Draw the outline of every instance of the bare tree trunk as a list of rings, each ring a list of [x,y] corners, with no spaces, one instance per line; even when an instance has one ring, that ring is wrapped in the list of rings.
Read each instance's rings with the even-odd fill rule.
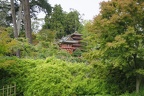
[[[28,41],[31,45],[32,43],[32,35],[31,28],[31,24],[30,11],[29,0],[22,0],[23,4],[24,12],[24,23],[25,21],[24,25],[25,23],[24,27],[25,25],[25,30],[26,38],[28,38]]]
[[[18,36],[18,33],[16,21],[16,17],[14,5],[14,1],[12,0],[11,1],[11,6],[12,16],[14,28],[14,36],[17,40]],[[16,55],[18,57],[20,57],[20,50],[17,50]]]

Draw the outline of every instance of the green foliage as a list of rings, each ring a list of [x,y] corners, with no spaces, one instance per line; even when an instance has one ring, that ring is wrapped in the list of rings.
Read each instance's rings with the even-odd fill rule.
[[[17,95],[29,96],[36,95],[41,95],[45,96],[50,95],[78,95],[96,95],[100,94],[103,96],[110,94],[115,96],[116,94],[120,94],[120,92],[117,84],[121,82],[121,78],[119,74],[122,72],[117,73],[118,78],[119,76],[119,81],[116,81],[114,75],[113,77],[114,74],[107,78],[107,76],[103,74],[103,70],[99,70],[99,68],[93,68],[93,66],[84,64],[85,63],[72,63],[58,59],[57,58],[53,56],[54,57],[49,57],[45,60],[35,59],[22,59],[6,57],[1,57],[0,60],[0,82],[1,88],[3,85],[15,83],[17,84]],[[104,71],[106,75],[108,72]],[[125,82],[128,83],[129,81]],[[114,92],[116,91],[117,93]]]
[[[57,32],[46,29],[42,29],[39,33],[38,31],[37,38],[40,42],[41,41],[49,42],[53,42],[56,36],[55,37],[56,33]]]
[[[44,41],[39,41],[39,42],[35,44],[37,45],[32,45],[27,42],[27,39],[21,38],[18,39],[18,43],[15,47],[15,50],[19,49],[21,53],[21,57],[24,58],[31,58],[35,59],[38,58],[36,59],[41,58],[45,58],[49,56],[52,56],[58,53],[59,51],[58,46],[57,45],[50,42],[46,42],[43,40]]]
[[[0,21],[0,26],[10,26],[10,25],[12,22],[12,16],[10,12],[9,12],[11,8],[10,1],[8,0],[0,0],[0,10],[1,8],[0,13],[1,13],[0,16],[1,20]],[[47,0],[31,0],[30,3],[31,16],[34,17],[38,17],[36,16],[37,14],[38,13],[42,11],[48,14],[50,14],[52,10],[52,8],[50,4],[49,4]],[[18,13],[20,5],[20,0],[16,0],[14,1],[15,7],[14,5],[15,9],[16,15],[19,15],[16,13]]]
[[[24,86],[26,82],[25,83],[26,78],[26,74],[29,74],[29,71],[28,70],[35,67],[38,64],[44,62],[41,60],[34,60],[30,59],[32,60],[26,59],[19,59],[15,57],[0,57],[0,87],[1,89],[3,85],[4,86],[8,84],[12,84],[16,83],[17,87],[17,95],[20,96],[24,96],[22,95],[24,91]]]
[[[0,28],[0,55],[6,55],[11,53],[13,49],[17,44],[17,41],[11,38],[10,38],[7,28],[1,27]]]
[[[80,16],[79,12],[75,10],[76,11],[72,11],[68,13],[64,12],[61,6],[59,5],[55,5],[53,9],[53,11],[49,16],[48,14],[45,18],[45,22],[46,22],[44,26],[43,25],[43,29],[48,29],[57,31],[56,32],[56,38],[60,38],[65,35],[70,34],[74,32],[75,32],[75,31],[80,29],[82,25],[80,22],[80,20],[79,16]]]
[[[76,61],[80,62],[85,60],[82,60],[82,57],[81,59],[76,57],[71,57],[73,56],[66,51],[62,50],[60,50],[58,45],[57,43],[45,41],[43,38],[43,40],[39,40],[38,44],[37,42],[36,45],[32,45],[28,43],[27,44],[27,40],[23,38],[19,38],[18,40],[18,44],[15,46],[13,50],[16,51],[18,48],[21,52],[21,57],[24,58],[30,58],[37,59],[35,58],[39,59],[38,58],[44,59],[50,56],[54,56],[60,59],[71,62],[76,62]]]
[[[4,26],[4,27],[8,26],[11,21],[9,20],[12,19],[11,16],[10,17],[8,13],[10,9],[10,4],[8,0],[1,0],[0,3],[0,10],[1,8],[0,13],[1,13],[0,16],[1,20],[0,18],[0,26]]]
[[[26,81],[28,82],[25,89],[24,95],[28,96],[35,95],[41,95],[45,96],[50,95],[87,95],[93,95],[99,93],[99,91],[103,91],[100,89],[102,83],[101,83],[97,81],[100,81],[93,77],[94,78],[92,78],[94,70],[90,71],[92,67],[88,65],[82,64],[71,63],[60,60],[53,57],[50,57],[46,59],[45,63],[41,64],[30,70],[30,73],[32,74],[28,74],[27,79]]]
[[[66,18],[66,20],[65,24],[66,22],[65,26],[65,30],[66,34],[70,34],[80,29],[81,25],[79,15],[80,17],[80,13],[78,11],[74,10],[72,11],[67,14],[65,20]]]
[[[48,14],[50,14],[52,10],[52,8],[50,4],[49,4],[47,0],[33,0],[30,2],[31,8],[33,11],[37,11],[34,9],[38,8],[40,12],[41,11],[42,11]]]
[[[22,59],[5,57],[1,57],[0,62],[0,82],[2,86],[7,84],[16,83],[17,85],[17,94],[18,96],[22,95],[26,96],[39,95],[45,96],[50,95],[76,95],[88,95],[105,94],[104,89],[105,84],[100,79],[96,78],[95,70],[90,65],[86,65],[83,63],[72,63],[65,61],[63,61],[54,57],[49,57],[45,60],[39,60],[41,59],[36,60],[32,59]]]
[[[143,96],[144,92],[144,88],[141,88],[140,92],[138,93],[134,92],[130,93],[126,92],[126,93],[119,96]]]
[[[137,76],[140,76],[143,81],[144,69],[143,63],[144,61],[144,49],[143,24],[144,26],[143,17],[143,7],[144,3],[140,0],[136,1],[132,0],[125,0],[117,2],[117,0],[111,0],[110,2],[101,2],[101,11],[99,15],[95,17],[93,21],[90,21],[85,24],[85,27],[82,31],[84,40],[82,42],[86,45],[83,47],[84,52],[80,50],[76,50],[72,55],[63,50],[60,50],[57,43],[53,42],[55,38],[59,38],[62,36],[70,33],[81,27],[79,20],[79,13],[76,11],[72,11],[69,13],[64,13],[60,5],[55,6],[52,13],[45,18],[46,22],[43,29],[37,34],[32,36],[37,39],[33,45],[28,44],[26,39],[22,38],[15,40],[11,38],[12,32],[10,28],[1,28],[0,33],[0,55],[13,54],[17,49],[21,50],[21,59],[20,59],[13,57],[0,57],[0,88],[4,85],[13,83],[17,83],[17,95],[20,96],[50,96],[61,95],[65,96],[74,95],[74,96],[81,95],[91,95],[110,96],[106,94],[109,94],[113,96],[119,96],[120,94],[124,94],[121,96],[131,96],[144,95],[142,86],[139,94],[133,92],[135,89],[135,85]],[[28,59],[22,59],[23,58],[30,58]]]
[[[77,49],[71,54],[75,57],[80,57],[82,53],[81,49]]]
[[[56,38],[60,38],[65,34],[64,31],[64,27],[65,17],[65,13],[63,11],[61,6],[59,5],[55,5],[53,9],[53,12],[49,15],[46,16],[45,21],[46,22],[44,26],[42,27],[45,29],[55,30],[56,32]]]
[[[104,70],[101,75],[107,76],[106,81],[108,85],[107,86],[115,85],[113,89],[108,92],[111,92],[117,94],[123,93],[127,90],[128,92],[132,92],[135,88],[134,84],[137,82],[133,82],[138,75],[143,73],[144,66],[143,65],[144,60],[143,56],[144,48],[143,44],[144,40],[143,33],[143,27],[138,25],[143,25],[144,23],[142,20],[144,19],[143,14],[143,9],[142,7],[144,3],[140,1],[135,1],[131,0],[127,1],[128,0],[119,1],[119,2],[116,0],[112,0],[108,2],[102,2],[101,5],[101,11],[99,15],[95,17],[92,23],[88,27],[88,31],[91,32],[87,38],[86,39],[88,43],[87,52],[83,54],[83,55],[88,62],[89,63],[93,64],[94,67],[99,69],[100,70]],[[130,82],[128,86],[130,86],[130,88],[126,86],[128,81]],[[115,89],[119,90],[118,93]],[[117,86],[118,82],[120,84]]]

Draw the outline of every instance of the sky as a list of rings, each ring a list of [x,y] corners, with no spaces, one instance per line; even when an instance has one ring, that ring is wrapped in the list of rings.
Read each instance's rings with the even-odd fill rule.
[[[54,6],[56,4],[60,4],[63,9],[63,11],[69,12],[71,8],[78,11],[82,16],[82,19],[87,20],[92,20],[94,16],[96,16],[99,12],[100,11],[99,8],[100,7],[99,3],[103,1],[109,1],[107,0],[48,0],[48,2],[52,5],[50,6]]]

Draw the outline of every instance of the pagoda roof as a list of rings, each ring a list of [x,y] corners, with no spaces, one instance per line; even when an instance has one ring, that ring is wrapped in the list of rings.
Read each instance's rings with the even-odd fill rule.
[[[80,41],[77,40],[73,40],[75,39],[71,37],[74,35],[78,35],[81,36],[82,34],[77,33],[79,32],[74,32],[74,33],[61,38],[59,41],[59,43],[72,43],[70,44],[74,43],[78,43]]]
[[[79,36],[83,35],[81,34],[76,31],[70,35],[81,35]]]
[[[78,41],[76,40],[74,40],[70,37],[72,36],[68,36],[64,37],[58,41],[61,43],[78,43]]]

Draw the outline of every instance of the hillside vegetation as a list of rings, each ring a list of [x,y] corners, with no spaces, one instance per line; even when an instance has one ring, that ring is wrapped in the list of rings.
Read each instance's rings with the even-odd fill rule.
[[[0,30],[0,89],[1,89],[5,86],[13,84],[16,84],[16,96],[83,96],[87,95],[98,96],[144,96],[144,0],[109,0],[106,2],[100,2],[100,13],[96,16],[90,21],[81,22],[81,17],[80,13],[76,10],[72,10],[68,12],[63,11],[61,5],[56,5],[53,7],[45,0],[24,0],[11,0],[11,2],[8,0],[4,1],[0,1],[0,12],[3,14],[0,14]],[[80,41],[81,45],[81,49],[77,49],[71,54],[66,51],[61,49],[58,42],[61,37],[68,35],[75,32],[76,30],[81,34],[83,39]],[[36,18],[36,11],[38,12],[42,11],[46,13],[46,17],[43,19],[39,19],[45,21],[45,24],[43,25],[41,30],[37,30],[38,27],[34,25],[40,24],[36,21],[30,21],[33,20],[40,20]],[[22,10],[22,15],[24,15],[25,20],[18,24],[19,11],[17,10],[21,8],[21,3],[25,6],[23,12]],[[15,6],[12,6],[9,4],[15,4]],[[11,6],[12,12],[9,12]],[[2,94],[2,91],[0,90],[0,95]],[[35,10],[37,7],[39,11]],[[21,27],[20,29],[17,27]]]

